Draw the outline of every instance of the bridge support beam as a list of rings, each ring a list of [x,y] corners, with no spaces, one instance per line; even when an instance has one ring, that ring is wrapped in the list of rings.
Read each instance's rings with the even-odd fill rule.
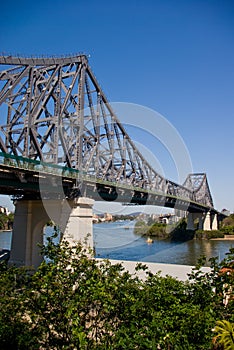
[[[86,238],[85,244],[91,248],[93,247],[92,213],[93,200],[81,197],[72,201],[50,200],[45,201],[37,200],[21,200],[16,203],[15,217],[13,226],[12,243],[10,262],[19,266],[33,266],[37,268],[44,258],[40,255],[40,248],[37,244],[43,244],[43,229],[47,222],[51,220],[58,226],[63,233],[63,239],[67,241],[72,245],[79,241],[84,242]]]

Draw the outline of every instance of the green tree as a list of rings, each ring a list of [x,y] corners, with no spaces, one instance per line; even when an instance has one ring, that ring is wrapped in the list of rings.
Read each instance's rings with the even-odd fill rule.
[[[0,213],[0,230],[3,230],[8,228],[7,226],[8,218],[6,214],[2,213]]]
[[[33,349],[34,339],[30,331],[27,320],[25,318],[25,306],[24,306],[28,284],[31,278],[30,275],[31,275],[30,271],[24,268],[7,267],[6,262],[0,262],[0,334],[0,346],[2,350],[15,349],[19,350],[27,348]]]
[[[9,229],[11,229],[13,226],[14,215],[15,214],[11,213],[8,215],[7,215],[4,213],[0,213],[0,230]]]
[[[234,214],[232,214],[230,215],[223,220],[221,226],[221,230],[223,233],[228,235],[229,234],[234,234]]]

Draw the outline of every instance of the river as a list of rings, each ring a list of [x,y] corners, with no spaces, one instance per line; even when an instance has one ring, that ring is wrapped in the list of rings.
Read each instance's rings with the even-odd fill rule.
[[[134,223],[129,221],[123,221],[125,222],[106,223],[102,223],[94,225],[94,238],[96,253],[98,257],[122,260],[126,260],[172,264],[189,265],[195,265],[198,259],[203,255],[207,256],[207,260],[212,257],[218,257],[219,261],[223,259],[230,248],[234,248],[234,240],[190,240],[186,242],[172,242],[169,240],[164,240],[154,239],[152,244],[148,244],[145,237],[135,235],[133,232]]]
[[[185,242],[172,242],[169,240],[160,240],[156,239],[150,244],[146,243],[146,238],[133,234],[134,222],[127,221],[116,222],[93,224],[93,230],[95,251],[97,257],[122,260],[163,263],[170,264],[191,265],[195,265],[200,256],[205,255],[207,259],[218,256],[219,261],[223,259],[230,248],[234,248],[234,240],[192,240]],[[11,246],[11,231],[5,231],[0,233],[0,248],[10,250]],[[47,228],[47,233],[48,235],[52,228]]]

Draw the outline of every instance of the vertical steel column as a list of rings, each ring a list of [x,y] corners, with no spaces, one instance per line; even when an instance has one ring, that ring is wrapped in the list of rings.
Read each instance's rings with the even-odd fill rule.
[[[77,152],[77,162],[76,167],[80,172],[80,176],[82,179],[83,163],[82,155],[83,149],[83,145],[84,125],[84,93],[85,85],[84,87],[85,81],[85,77],[87,64],[86,60],[82,57],[80,76],[78,87],[78,108],[77,112],[78,118],[78,126],[79,130],[78,133],[78,138],[76,141],[76,147],[78,147]]]

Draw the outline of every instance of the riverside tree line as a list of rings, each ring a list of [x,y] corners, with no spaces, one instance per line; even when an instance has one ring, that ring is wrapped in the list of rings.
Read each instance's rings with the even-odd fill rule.
[[[201,239],[222,238],[229,235],[234,235],[234,214],[231,214],[222,221],[218,230],[208,231],[198,229],[198,220],[195,222],[196,230],[194,231],[187,230],[187,219],[185,218],[181,219],[178,223],[170,225],[163,223],[156,222],[149,218],[147,222],[140,220],[136,222],[134,230],[135,234],[163,239],[167,238],[171,238],[173,240],[177,240],[181,241],[188,240],[194,238]]]

